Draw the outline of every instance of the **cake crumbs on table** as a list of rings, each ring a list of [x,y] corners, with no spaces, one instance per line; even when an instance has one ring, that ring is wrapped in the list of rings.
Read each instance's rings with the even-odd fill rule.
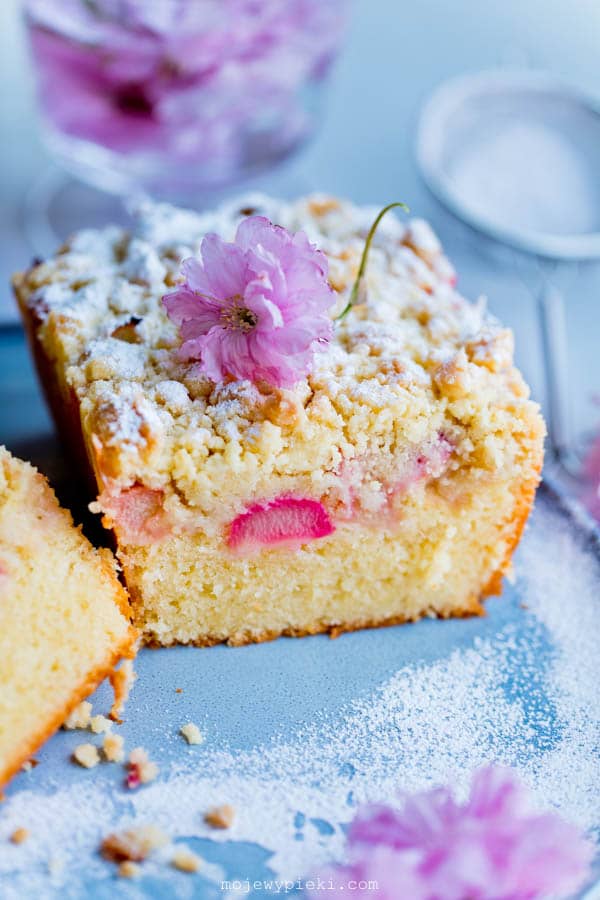
[[[147,751],[141,747],[137,747],[130,752],[128,760],[128,770],[126,780],[126,784],[128,788],[132,789],[137,787],[141,784],[145,784],[155,780],[159,772],[159,768],[157,764],[149,759]]]
[[[94,744],[88,743],[77,745],[73,752],[73,760],[83,767],[88,769],[93,768],[100,762],[100,755],[98,749]]]
[[[131,860],[124,860],[119,865],[117,870],[119,877],[130,879],[138,878],[142,873],[142,869],[139,864]]]
[[[91,731],[96,734],[105,734],[111,731],[113,726],[113,721],[105,716],[100,714],[91,717],[89,725]]]
[[[35,768],[39,765],[39,761],[35,758],[31,758],[27,760],[22,764],[21,769],[24,772],[28,772]]]
[[[13,844],[18,845],[22,844],[29,838],[30,834],[29,830],[23,827],[18,827],[20,828],[15,829],[10,836],[10,840]]]
[[[176,848],[174,853],[170,861],[171,866],[183,872],[190,873],[194,873],[199,870],[202,861],[200,857],[184,845]]]
[[[48,874],[52,877],[56,877],[60,876],[63,871],[65,867],[65,863],[64,859],[56,856],[52,856],[48,861],[47,866]]]
[[[204,743],[204,738],[199,728],[195,723],[189,722],[180,727],[180,733],[185,739],[189,745],[198,745]]]
[[[109,677],[114,693],[114,702],[109,714],[112,721],[121,722],[120,718],[134,682],[137,677],[134,670],[132,660],[125,660],[118,669],[113,670]]]
[[[233,806],[229,804],[223,804],[206,812],[204,816],[204,821],[213,828],[220,829],[227,829],[231,827],[235,818],[235,810]]]
[[[62,726],[64,730],[86,729],[90,724],[92,709],[92,704],[88,701],[84,701],[77,706],[75,708],[64,721]]]
[[[155,851],[169,844],[169,838],[161,829],[153,825],[149,824],[119,832],[111,833],[104,838],[100,847],[100,852],[102,856],[110,861],[121,863],[125,861],[138,862],[142,861]]]
[[[183,689],[181,688],[176,688],[175,691],[175,693],[179,694],[183,693]]]
[[[102,746],[102,751],[107,762],[121,763],[124,759],[124,738],[120,735],[110,732],[105,735]]]

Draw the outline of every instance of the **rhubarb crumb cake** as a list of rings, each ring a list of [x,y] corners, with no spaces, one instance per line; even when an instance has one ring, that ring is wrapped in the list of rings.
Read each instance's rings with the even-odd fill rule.
[[[163,205],[141,207],[132,233],[115,228],[79,233],[54,257],[15,278],[17,297],[55,417],[68,444],[93,472],[97,511],[114,534],[137,625],[150,643],[239,644],[278,636],[340,631],[418,619],[479,614],[485,597],[498,592],[531,507],[542,464],[544,425],[513,360],[513,336],[486,313],[483,302],[471,304],[455,290],[455,274],[427,223],[388,215],[370,230],[377,210],[318,195],[289,203],[254,196],[202,216]]]
[[[127,597],[115,574],[116,562],[108,550],[95,550],[73,524],[70,514],[60,507],[48,483],[32,466],[11,456],[5,448],[0,447],[0,782],[1,786],[68,717],[70,713],[107,676],[111,675],[120,658],[133,655],[136,634],[130,624]]]

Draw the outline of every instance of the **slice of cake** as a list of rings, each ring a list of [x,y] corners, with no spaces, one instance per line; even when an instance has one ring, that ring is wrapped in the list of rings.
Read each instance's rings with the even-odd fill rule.
[[[513,360],[512,335],[486,314],[483,303],[470,304],[454,289],[455,275],[430,228],[418,219],[404,224],[390,212],[365,244],[377,211],[322,196],[284,203],[253,196],[203,216],[161,205],[141,209],[132,234],[115,228],[76,234],[55,257],[15,278],[16,293],[59,428],[75,456],[85,460],[97,486],[95,508],[114,532],[138,627],[150,643],[236,643],[402,622],[428,615],[445,617],[480,614],[482,598],[498,591],[530,510],[542,465],[544,425]]]
[[[11,456],[5,448],[0,449],[0,787],[63,722],[78,704],[107,676],[111,675],[120,658],[133,656],[136,634],[130,622],[127,595],[116,577],[114,559],[108,550],[96,551],[73,524],[70,514],[60,507],[46,480],[32,466]]]

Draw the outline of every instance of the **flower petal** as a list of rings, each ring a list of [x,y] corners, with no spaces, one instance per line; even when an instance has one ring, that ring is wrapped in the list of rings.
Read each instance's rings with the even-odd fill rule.
[[[278,256],[282,245],[282,240],[281,236],[269,220],[269,219],[263,216],[256,215],[248,217],[241,221],[237,229],[235,239],[235,244],[245,251],[249,251],[253,250],[258,246],[262,246],[266,249],[272,251],[276,257]]]
[[[185,284],[188,290],[197,294],[207,297],[212,296],[212,287],[207,278],[205,270],[200,260],[192,257],[184,260],[181,265],[181,272],[185,280]]]
[[[243,250],[234,244],[229,244],[216,234],[209,234],[204,237],[201,246],[201,253],[206,281],[213,297],[224,300],[237,295],[243,295],[246,278],[246,262]]]
[[[218,322],[221,314],[221,305],[207,300],[183,286],[170,292],[163,297],[163,303],[171,320],[181,327],[183,323],[194,321],[202,328],[207,329]]]

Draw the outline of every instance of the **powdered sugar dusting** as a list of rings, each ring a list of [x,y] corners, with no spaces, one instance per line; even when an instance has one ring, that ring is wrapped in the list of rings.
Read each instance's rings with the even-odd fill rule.
[[[600,679],[598,583],[600,571],[595,555],[583,547],[570,525],[542,496],[517,559],[517,592],[522,606],[507,598],[500,602],[515,605],[493,628],[433,662],[402,665],[402,631],[396,632],[399,663],[398,672],[369,694],[282,737],[266,734],[262,744],[239,752],[210,742],[193,752],[177,752],[166,767],[161,763],[161,779],[132,795],[103,781],[98,769],[70,787],[57,784],[50,798],[31,788],[13,794],[0,811],[0,842],[17,827],[35,825],[30,840],[20,847],[1,845],[0,874],[6,881],[2,896],[9,898],[37,893],[48,897],[64,883],[81,891],[89,878],[107,878],[112,870],[94,854],[103,834],[149,821],[176,838],[226,842],[233,858],[237,841],[258,844],[268,851],[264,870],[286,879],[309,873],[325,861],[343,856],[344,826],[353,817],[356,805],[367,800],[388,800],[399,790],[413,791],[438,783],[451,783],[466,793],[473,769],[492,759],[514,767],[532,788],[541,806],[558,807],[566,817],[592,832],[600,822],[597,786],[600,782],[600,706],[596,689]],[[236,807],[235,821],[229,830],[216,833],[203,823],[203,811],[226,802]],[[59,855],[66,865],[51,889],[47,874],[47,859]],[[156,877],[172,877],[153,862],[149,871]],[[165,724],[165,731],[179,728],[179,720]]]

